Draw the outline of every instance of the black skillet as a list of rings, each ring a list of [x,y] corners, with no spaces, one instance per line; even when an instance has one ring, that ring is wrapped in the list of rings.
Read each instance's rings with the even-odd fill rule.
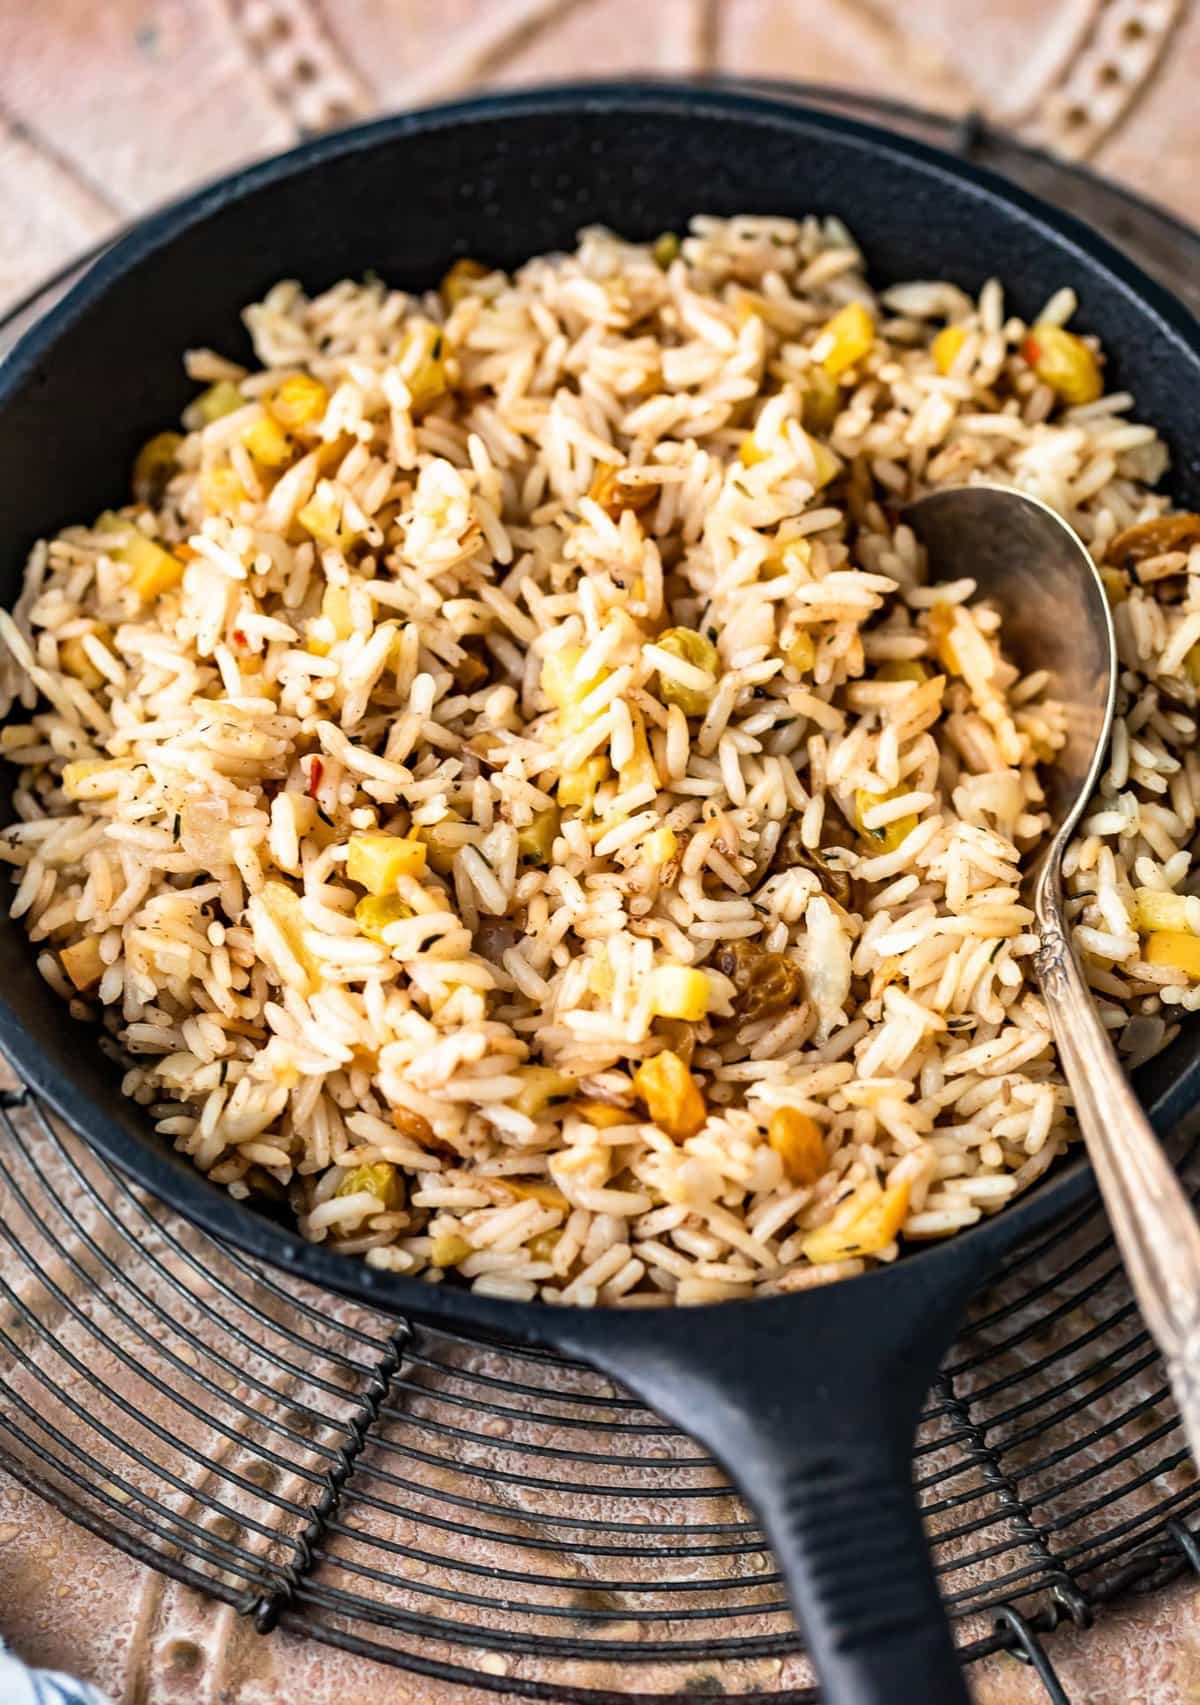
[[[22,340],[0,374],[0,485],[5,513],[0,599],[12,603],[32,539],[108,505],[124,491],[134,447],[177,416],[192,392],[179,363],[188,345],[247,350],[238,311],[282,275],[319,287],[371,268],[401,287],[428,287],[462,253],[505,266],[570,242],[578,226],[601,221],[639,239],[682,228],[693,212],[839,213],[859,236],[876,281],[946,277],[974,292],[992,274],[1006,280],[1013,309],[1027,316],[1061,284],[1076,288],[1085,328],[1101,334],[1115,377],[1172,444],[1176,497],[1200,500],[1200,469],[1190,436],[1200,381],[1200,332],[1180,305],[1085,228],[972,166],[860,123],[745,94],[649,85],[586,86],[478,100],[347,131],[231,177],[137,226]],[[917,1250],[889,1268],[814,1293],[677,1311],[574,1311],[492,1300],[383,1273],[304,1242],[262,1210],[230,1199],[161,1142],[118,1086],[118,1074],[39,977],[20,923],[0,918],[6,973],[0,997],[0,1043],[25,1078],[103,1152],[203,1228],[288,1271],[376,1306],[559,1347],[607,1371],[709,1446],[758,1509],[784,1572],[827,1696],[841,1705],[922,1705],[966,1698],[910,1488],[910,1447],[920,1402],[970,1296],[1007,1248],[1078,1200],[1091,1186],[1082,1160],[1063,1165],[1013,1208],[947,1243]],[[1200,1033],[1191,1027],[1138,1085],[1161,1130],[1200,1101]]]

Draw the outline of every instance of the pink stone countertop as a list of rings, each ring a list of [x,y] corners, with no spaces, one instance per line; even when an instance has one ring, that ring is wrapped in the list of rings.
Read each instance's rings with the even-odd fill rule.
[[[0,0],[0,307],[141,210],[240,162],[290,145],[301,133],[483,87],[622,72],[763,74],[840,85],[954,114],[975,109],[1033,141],[1093,165],[1199,223],[1200,16],[1188,0],[954,0],[39,0]],[[77,1527],[12,1481],[0,1478],[0,1631],[30,1661],[80,1672],[127,1705],[365,1705],[369,1701],[481,1705],[488,1694],[435,1684],[280,1632],[263,1639],[227,1609],[154,1573]],[[1071,1700],[1088,1705],[1183,1705],[1200,1700],[1200,1584],[1185,1583],[1107,1614],[1091,1632],[1056,1634],[1049,1647]],[[1046,1697],[1028,1669],[1003,1656],[976,1666],[971,1680],[980,1705],[1033,1705]]]

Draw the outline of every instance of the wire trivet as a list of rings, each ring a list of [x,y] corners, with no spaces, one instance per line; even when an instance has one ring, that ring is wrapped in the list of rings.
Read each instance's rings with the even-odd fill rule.
[[[32,1098],[15,1093],[0,1110],[0,1465],[84,1525],[156,1568],[230,1603],[264,1632],[280,1624],[441,1679],[556,1700],[697,1699],[718,1691],[814,1700],[775,1569],[756,1528],[708,1458],[596,1373],[547,1355],[394,1320],[283,1280],[187,1226],[59,1127]],[[1038,1637],[1066,1618],[1085,1626],[1102,1604],[1179,1576],[1200,1554],[1189,1529],[1200,1497],[1157,1356],[1140,1325],[1100,1214],[1089,1209],[1009,1260],[934,1386],[918,1438],[914,1467],[944,1589],[969,1659],[1003,1648],[1023,1650],[1040,1665],[1052,1699],[1063,1700]]]
[[[300,1285],[219,1246],[142,1192],[16,1091],[0,1093],[0,1466],[87,1528],[154,1568],[227,1603],[264,1633],[279,1625],[446,1682],[579,1705],[700,1700],[720,1692],[799,1705],[817,1698],[772,1560],[754,1523],[707,1456],[597,1373],[551,1356],[396,1320]],[[946,1600],[956,1617],[964,1660],[1007,1649],[1033,1663],[1054,1705],[1069,1705],[1042,1638],[1064,1622],[1086,1627],[1106,1605],[1200,1569],[1200,1493],[1157,1355],[1142,1328],[1101,1215],[1087,1209],[1012,1257],[990,1286],[932,1390],[916,1445],[915,1473]],[[827,91],[803,95],[965,150],[1105,229],[1195,305],[1200,241],[1170,218],[1079,168],[1067,168],[983,129]]]

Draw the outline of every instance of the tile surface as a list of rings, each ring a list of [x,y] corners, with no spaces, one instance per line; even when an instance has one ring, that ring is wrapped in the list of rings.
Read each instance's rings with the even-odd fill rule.
[[[0,305],[13,301],[55,267],[141,210],[239,162],[286,146],[302,134],[373,112],[442,98],[471,87],[640,70],[676,75],[717,70],[836,83],[957,115],[974,107],[1155,197],[1185,219],[1200,221],[1199,14],[1184,0],[974,0],[722,0],[43,0],[0,0],[0,200],[6,239],[0,250]],[[225,1610],[118,1554],[10,1481],[0,1481],[0,1619],[5,1635],[32,1661],[79,1670],[131,1705],[365,1704],[368,1700],[470,1705],[487,1697],[386,1670],[283,1633],[261,1639]],[[1200,1588],[1185,1583],[1108,1615],[1092,1632],[1057,1634],[1050,1647],[1071,1699],[1091,1705],[1180,1705],[1200,1699]],[[1000,1657],[978,1667],[972,1678],[979,1705],[1033,1705],[1045,1696],[1028,1668]]]

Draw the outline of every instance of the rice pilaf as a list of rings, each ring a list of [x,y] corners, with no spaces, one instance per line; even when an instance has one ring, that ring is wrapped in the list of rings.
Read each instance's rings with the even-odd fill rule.
[[[35,547],[17,609],[0,615],[7,720],[0,750],[21,772],[3,851],[42,974],[124,1065],[124,1085],[169,1140],[231,1194],[286,1197],[304,1234],[399,1273],[461,1276],[481,1293],[580,1305],[692,1303],[805,1287],[894,1258],[900,1241],[946,1237],[998,1209],[1045,1171],[1074,1135],[1069,1102],[1031,971],[1036,942],[1021,876],[1046,829],[1038,766],[1053,761],[1062,726],[1043,679],[1020,677],[971,581],[931,587],[901,506],[927,489],[983,477],[1028,490],[1067,517],[1104,567],[1124,665],[1110,766],[1065,865],[1070,914],[1105,1021],[1131,1066],[1160,1049],[1200,998],[1200,900],[1189,892],[1198,778],[1194,715],[1200,671],[1200,517],[1172,515],[1154,491],[1167,455],[1126,394],[1104,393],[1101,351],[1066,327],[1076,304],[1061,290],[1030,326],[1007,315],[996,281],[973,300],[948,282],[872,291],[851,236],[837,220],[705,217],[649,246],[586,230],[573,254],[534,258],[512,276],[460,261],[427,297],[347,281],[313,299],[284,282],[245,314],[260,368],[192,351],[188,372],[204,386],[178,434],[160,434],[137,458],[133,503]]]

